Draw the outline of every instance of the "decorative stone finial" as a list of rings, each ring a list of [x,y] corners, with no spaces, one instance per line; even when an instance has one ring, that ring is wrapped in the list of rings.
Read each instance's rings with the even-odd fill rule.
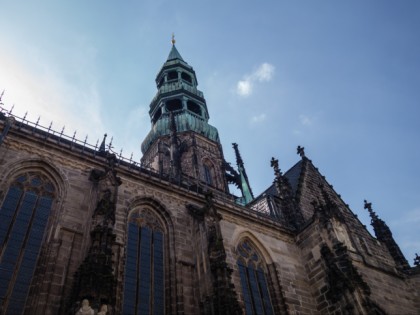
[[[107,134],[105,132],[104,137],[100,146],[99,151],[100,152],[105,152],[105,146]]]
[[[278,160],[273,157],[272,158],[270,162],[271,167],[273,168],[275,173],[275,177],[278,178],[281,176],[281,172],[279,168]]]
[[[108,308],[106,304],[103,304],[101,307],[99,313],[98,311],[98,315],[107,315],[108,311]]]
[[[364,209],[367,209],[371,217],[372,221],[377,220],[378,218],[377,214],[373,211],[372,207],[372,203],[368,202],[366,201],[368,200],[364,200]]]
[[[414,259],[414,265],[416,266],[420,266],[420,255],[419,257],[417,253],[415,254],[416,256]]]
[[[364,209],[368,209],[369,212],[372,211],[372,203],[367,202],[367,200],[364,200]]]
[[[244,163],[240,154],[237,143],[232,143],[233,148],[235,152],[236,160],[236,161],[238,168],[239,173],[236,178],[238,184],[246,203],[250,202],[254,197],[252,191],[247,174],[245,168]]]
[[[368,200],[364,200],[364,209],[367,209],[371,217],[372,221],[372,222],[378,219],[378,218],[377,214],[373,211],[372,204],[372,203],[366,201]]]
[[[305,157],[304,147],[302,147],[299,145],[298,144],[297,150],[297,154],[299,154],[302,158]]]
[[[391,231],[385,222],[374,212],[372,208],[372,204],[364,200],[364,208],[368,210],[371,218],[371,224],[374,230],[376,238],[382,243],[386,246],[390,254],[393,258],[395,262],[398,269],[406,270],[410,268],[408,263],[400,249],[393,238]]]
[[[89,302],[89,300],[85,299],[82,302],[82,306],[76,314],[77,315],[94,315],[94,310],[90,307]]]
[[[232,145],[234,149],[237,162],[238,166],[239,166],[239,165],[243,167],[243,163],[244,164],[239,152],[238,145],[237,143],[232,143]]]
[[[171,39],[172,45],[175,45],[175,41],[176,43],[175,38],[175,36],[173,32],[172,35],[172,41]]]

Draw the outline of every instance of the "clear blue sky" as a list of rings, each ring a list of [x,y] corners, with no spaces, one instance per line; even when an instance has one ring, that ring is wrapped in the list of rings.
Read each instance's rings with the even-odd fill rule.
[[[210,113],[210,123],[219,129],[226,159],[235,162],[230,143],[238,142],[255,195],[259,194],[273,182],[273,172],[268,163],[272,156],[277,157],[284,172],[300,159],[296,154],[297,145],[305,146],[306,153],[364,224],[369,225],[369,219],[363,208],[363,199],[371,200],[374,209],[389,225],[411,265],[415,252],[420,249],[420,0],[397,1],[373,0],[353,1],[102,1],[17,1],[1,0],[0,5],[0,90],[6,90],[3,100],[7,108],[15,105],[14,113],[21,115],[28,111],[28,118],[34,120],[40,115],[42,124],[47,125],[53,120],[53,128],[60,130],[65,125],[65,132],[70,135],[77,129],[77,137],[83,140],[88,133],[88,142],[94,144],[106,132],[114,138],[115,151],[123,150],[123,156],[140,158],[140,144],[150,128],[148,107],[156,91],[155,76],[169,54],[171,33],[175,33],[179,52],[196,71],[200,88],[204,93]]]

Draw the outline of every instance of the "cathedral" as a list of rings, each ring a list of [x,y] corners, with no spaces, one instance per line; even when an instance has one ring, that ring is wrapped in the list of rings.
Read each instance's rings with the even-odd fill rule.
[[[203,92],[199,90],[195,70],[181,56],[173,41],[169,56],[156,75],[157,92],[151,101],[149,111],[151,128],[141,144],[142,157],[140,163],[114,153],[106,137],[95,146],[12,114],[2,108],[0,122],[0,314],[20,315],[89,314],[113,315],[126,314],[383,314],[420,314],[420,257],[416,258],[412,268],[406,260],[387,225],[369,202],[365,200],[365,209],[369,212],[375,236],[371,235],[299,146],[296,164],[286,172],[281,172],[277,160],[272,158],[273,177],[262,194],[254,196],[238,146],[234,143],[236,166],[225,161],[217,128],[209,123],[209,110]],[[236,196],[228,189],[235,186]]]

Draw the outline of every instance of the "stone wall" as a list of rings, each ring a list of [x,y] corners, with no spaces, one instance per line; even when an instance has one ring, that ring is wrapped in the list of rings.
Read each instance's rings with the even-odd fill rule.
[[[367,310],[381,310],[390,314],[416,314],[419,308],[418,289],[420,281],[419,272],[403,273],[395,268],[395,262],[385,247],[372,236],[308,160],[298,189],[299,205],[306,219],[299,232],[291,230],[280,221],[258,212],[234,203],[232,198],[223,192],[224,187],[214,191],[213,222],[220,230],[228,269],[232,269],[232,281],[240,306],[244,307],[237,261],[237,247],[240,241],[246,239],[253,244],[264,260],[272,304],[276,314],[336,314],[351,310],[368,314]],[[0,200],[4,198],[10,181],[22,171],[40,171],[56,185],[57,195],[48,224],[26,307],[26,314],[63,314],[68,307],[75,273],[85,258],[91,244],[90,233],[94,224],[92,217],[105,188],[89,179],[92,169],[105,170],[110,167],[106,158],[94,151],[82,152],[63,144],[56,138],[47,139],[24,128],[14,128],[0,147]],[[215,284],[210,264],[208,223],[202,218],[209,209],[209,201],[204,194],[126,164],[117,164],[114,169],[121,182],[117,190],[114,225],[115,243],[112,248],[114,272],[117,281],[115,303],[111,308],[114,315],[122,312],[128,219],[134,211],[145,209],[152,212],[165,228],[165,288],[166,314],[210,314]],[[221,167],[221,151],[210,142],[204,140],[196,147],[204,152],[197,157],[202,160],[207,157],[213,160],[215,167]],[[325,195],[336,207],[332,214],[323,214],[311,204],[315,200],[325,203]],[[196,216],[188,210],[188,204],[204,212]],[[344,287],[335,287],[334,277],[344,281]],[[255,207],[267,207],[266,201]],[[222,170],[217,170],[217,176],[222,176]],[[216,183],[224,182],[220,177]]]

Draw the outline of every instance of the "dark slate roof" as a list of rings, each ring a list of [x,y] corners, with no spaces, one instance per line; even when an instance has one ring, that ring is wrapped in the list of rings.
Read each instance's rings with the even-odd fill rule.
[[[267,190],[263,192],[263,194],[276,195],[277,195],[277,191],[274,182]],[[258,199],[259,199],[259,197],[255,198]]]
[[[180,54],[176,48],[175,45],[172,45],[172,48],[168,57],[167,60],[168,61],[176,59],[178,59],[182,61],[184,61]]]
[[[302,160],[298,162],[283,175],[288,179],[288,180],[294,193],[296,193],[296,191],[298,186],[301,173],[302,169]],[[264,195],[271,195],[276,196],[278,195],[276,187],[274,183],[270,186],[259,196],[255,199],[259,199]]]
[[[285,176],[288,180],[291,186],[294,193],[296,193],[298,186],[301,173],[302,169],[302,160],[301,160],[298,162],[291,168],[285,173]]]

